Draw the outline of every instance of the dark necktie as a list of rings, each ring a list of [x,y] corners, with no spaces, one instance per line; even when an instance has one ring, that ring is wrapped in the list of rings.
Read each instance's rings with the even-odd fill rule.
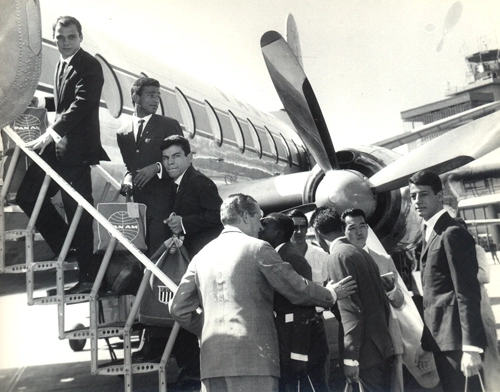
[[[427,225],[425,224],[423,224],[423,232],[422,247],[422,251],[425,248],[426,244],[426,235]]]
[[[64,60],[61,65],[58,77],[58,82],[60,87],[62,82],[63,77],[67,64]]]
[[[136,143],[136,144],[139,143],[140,139],[142,135],[143,127],[144,120],[142,119],[140,120],[139,121],[139,126],[137,134]]]

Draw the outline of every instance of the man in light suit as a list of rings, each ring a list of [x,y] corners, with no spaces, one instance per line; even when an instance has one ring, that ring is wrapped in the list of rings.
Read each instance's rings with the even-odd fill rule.
[[[481,354],[486,344],[485,334],[480,312],[480,301],[481,297],[479,283],[477,279],[478,267],[474,241],[471,235],[456,222],[443,208],[443,199],[442,184],[438,175],[430,171],[419,171],[409,179],[411,201],[417,212],[424,220],[423,246],[420,261],[423,292],[424,319],[425,327],[421,342],[423,346],[417,352],[416,360],[420,368],[424,370],[429,367],[429,358],[433,355],[444,392],[464,390],[466,377],[470,377],[468,390],[481,390],[479,380],[475,375],[479,373],[482,361]]]
[[[177,186],[173,208],[173,214],[165,221],[172,232],[184,236],[184,246],[192,259],[206,244],[218,236],[222,230],[222,225],[220,219],[220,207],[222,203],[217,187],[213,181],[192,166],[192,154],[189,141],[181,136],[171,136],[161,143],[162,156],[164,168]]]
[[[330,391],[327,383],[326,364],[329,352],[328,345],[322,314],[317,314],[315,306],[300,306],[294,305],[279,293],[275,291],[274,300],[275,323],[278,335],[280,356],[280,379],[279,383],[281,392],[292,391],[297,391],[297,385],[304,385],[307,389],[310,384],[317,391]],[[263,229],[259,234],[259,238],[267,242],[274,247],[282,259],[290,264],[298,274],[307,279],[312,281],[312,269],[296,245],[290,241],[294,231],[294,221],[287,215],[280,213],[271,213],[262,220]]]
[[[102,147],[100,138],[99,107],[101,92],[104,80],[101,66],[97,59],[79,47],[83,39],[81,23],[71,16],[60,16],[53,26],[53,37],[61,55],[55,74],[54,85],[54,97],[46,97],[44,104],[34,97],[33,103],[50,111],[56,111],[55,122],[40,137],[25,146],[39,150],[42,157],[51,167],[91,204],[93,204],[90,166],[109,159]],[[93,238],[92,217],[84,210],[76,231],[73,242],[79,267],[79,283],[66,292],[70,294],[90,292],[101,261],[93,255]],[[61,189],[53,180],[50,184],[37,221],[36,227],[55,254],[60,254],[69,226],[52,204],[51,198]],[[45,174],[36,164],[31,164],[19,189],[16,200],[19,205],[28,216],[32,214]],[[66,192],[62,191],[62,198],[68,222],[72,220],[78,205]]]
[[[278,390],[279,364],[278,340],[273,318],[273,299],[275,289],[296,305],[317,305],[330,308],[336,300],[352,293],[353,282],[342,281],[336,284],[330,283],[324,288],[306,280],[296,273],[290,264],[282,261],[279,255],[268,243],[257,239],[261,226],[260,219],[263,211],[252,197],[240,193],[228,197],[221,206],[221,220],[225,228],[220,236],[208,244],[193,258],[170,305],[170,312],[180,325],[198,335],[201,340],[201,377],[204,391],[235,391],[246,392]]]
[[[123,195],[133,194],[134,202],[146,204],[146,211],[147,233],[146,241],[148,248],[148,253],[150,257],[168,237],[168,233],[163,222],[172,211],[175,194],[173,181],[163,173],[160,144],[166,138],[173,135],[182,135],[182,130],[177,120],[155,114],[160,103],[160,83],[155,79],[140,76],[133,84],[131,88],[131,95],[134,106],[134,114],[131,122],[117,131],[117,142],[124,162],[127,168],[127,172],[123,181],[121,191]]]
[[[368,391],[390,391],[392,365],[394,358],[394,350],[388,326],[390,313],[389,304],[380,276],[379,270],[375,262],[367,252],[353,245],[344,236],[345,223],[332,207],[324,207],[316,209],[311,218],[311,224],[314,228],[316,237],[325,250],[329,248],[330,254],[327,267],[329,276],[333,280],[351,276],[358,284],[358,291],[353,295],[337,302],[343,333],[343,338],[340,342],[340,348],[344,371],[347,381],[351,383],[362,383]]]

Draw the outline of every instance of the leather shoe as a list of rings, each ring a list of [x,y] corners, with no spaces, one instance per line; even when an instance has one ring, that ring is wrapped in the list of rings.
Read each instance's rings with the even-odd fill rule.
[[[133,353],[132,354],[132,358],[134,363],[147,363],[145,362],[154,363],[158,363],[161,361],[162,353],[155,352],[153,352],[158,350],[156,350],[140,350]]]
[[[79,294],[87,294],[91,292],[93,286],[93,282],[79,282],[74,286],[64,291],[64,295]]]

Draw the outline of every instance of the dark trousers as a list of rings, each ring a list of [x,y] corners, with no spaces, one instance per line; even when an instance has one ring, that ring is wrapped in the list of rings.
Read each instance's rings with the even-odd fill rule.
[[[67,219],[71,223],[78,205],[56,182],[51,181],[36,223],[36,227],[54,253],[60,253],[69,228],[68,224],[50,200],[60,189]],[[76,250],[76,255],[79,267],[80,281],[94,282],[99,267],[99,259],[93,256],[93,230],[92,225],[93,217],[84,210],[78,226],[72,243]],[[41,155],[51,167],[93,206],[91,175],[89,165],[77,166],[62,166],[49,154]],[[45,172],[33,162],[29,167],[19,188],[16,199],[17,203],[30,218],[32,215],[38,195],[45,177]]]
[[[444,392],[465,391],[465,377],[461,370],[461,365],[462,351],[456,350],[454,351],[434,352],[434,356],[436,364],[437,371],[439,375],[442,387]],[[467,392],[474,391],[480,392],[481,388],[478,375],[468,378],[468,383]]]
[[[360,369],[359,374],[359,378],[364,388],[364,392],[385,392],[390,391],[391,387],[391,383],[392,367],[394,359],[394,356],[392,356],[373,366],[368,368]],[[359,391],[359,388],[358,384],[353,384],[353,391]]]

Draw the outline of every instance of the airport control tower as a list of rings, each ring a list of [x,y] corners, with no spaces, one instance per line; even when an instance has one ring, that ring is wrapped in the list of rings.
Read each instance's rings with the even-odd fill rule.
[[[465,86],[459,87],[448,88],[445,94],[447,98],[443,100],[435,102],[401,112],[401,116],[405,132],[410,132],[415,129],[427,124],[480,106],[491,102],[500,100],[500,49],[482,51],[466,56],[467,72],[467,79],[470,81]],[[409,151],[442,134],[449,131],[445,129],[429,135],[418,141],[409,144]]]

